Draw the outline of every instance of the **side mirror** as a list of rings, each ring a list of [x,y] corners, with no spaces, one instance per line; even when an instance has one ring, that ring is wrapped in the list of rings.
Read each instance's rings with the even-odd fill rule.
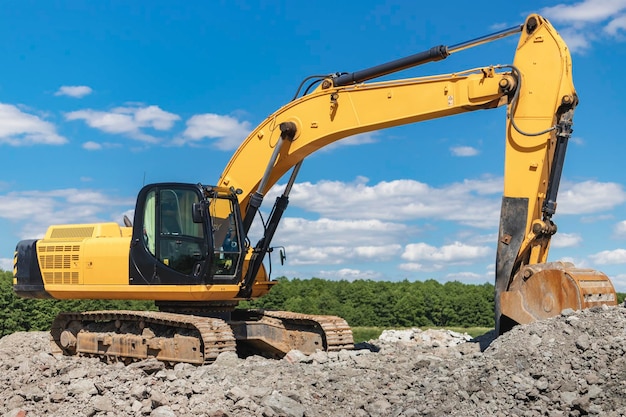
[[[205,205],[202,201],[197,203],[193,203],[192,206],[192,219],[194,223],[203,223],[206,209],[205,211]]]
[[[279,253],[279,254],[281,265],[284,265],[285,259],[286,261],[286,254],[284,248],[282,248]]]

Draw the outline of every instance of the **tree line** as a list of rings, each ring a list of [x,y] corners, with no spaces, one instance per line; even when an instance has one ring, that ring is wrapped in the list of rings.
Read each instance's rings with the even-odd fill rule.
[[[309,279],[290,279],[281,276],[278,284],[265,296],[256,300],[240,303],[240,308],[259,308],[271,310],[283,310],[311,314],[333,315],[343,317],[352,327],[425,327],[429,326],[444,327],[494,327],[494,285],[487,283],[479,285],[465,284],[456,281],[443,283],[433,280],[411,282],[407,280],[396,282],[364,280],[338,281],[315,278]],[[156,310],[154,302],[147,301],[93,300],[54,300],[24,299],[15,295],[12,289],[12,273],[0,270],[0,337],[17,331],[48,330],[54,317],[61,311],[82,311],[116,309],[143,310]],[[618,301],[622,302],[625,294],[618,292]]]
[[[456,282],[440,283],[434,280],[410,282],[386,282],[366,280],[346,281],[335,281],[316,278],[304,280],[281,277],[278,284],[265,296],[257,300],[241,303],[239,308],[258,308],[290,311],[311,314],[325,314],[343,317],[352,326],[400,327],[423,326],[433,326],[488,327],[493,326],[493,284],[469,285]],[[47,330],[55,316],[61,311],[81,311],[115,309],[146,310],[156,310],[152,301],[23,299],[14,294],[12,287],[12,273],[0,270],[0,336],[20,331]]]
[[[281,277],[278,284],[266,296],[248,303],[246,307],[284,310],[312,314],[324,314],[340,316],[352,326],[405,327],[418,326],[492,327],[494,323],[494,286],[490,284],[472,285],[455,282],[440,283],[434,280],[410,282],[406,280],[398,282],[364,280],[346,281],[334,281],[316,278],[303,280]]]

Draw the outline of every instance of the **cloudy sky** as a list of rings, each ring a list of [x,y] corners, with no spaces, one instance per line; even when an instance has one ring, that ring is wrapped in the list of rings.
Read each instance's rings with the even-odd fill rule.
[[[531,11],[546,15],[566,40],[573,53],[574,79],[581,102],[575,113],[574,135],[570,144],[555,220],[559,228],[549,258],[605,271],[620,291],[626,291],[626,175],[624,165],[626,138],[620,128],[624,119],[622,71],[626,58],[626,0],[543,1],[509,2],[506,7],[486,6],[464,1],[426,3],[361,0],[357,8],[350,2],[333,3],[288,1],[179,2],[165,1],[52,2],[7,0],[0,3],[0,151],[3,158],[0,176],[0,268],[10,270],[16,241],[42,236],[49,224],[118,221],[133,212],[135,196],[144,183],[166,181],[214,184],[237,146],[258,123],[292,98],[301,80],[310,75],[359,70],[441,45],[452,45],[522,23]],[[287,264],[272,263],[272,275],[304,278],[461,281],[467,283],[493,282],[496,239],[501,197],[505,112],[501,108],[365,134],[332,145],[306,159],[292,193],[290,206],[273,243],[287,249]],[[397,74],[402,78],[443,73],[512,62],[517,39],[510,38],[455,54],[448,59]]]

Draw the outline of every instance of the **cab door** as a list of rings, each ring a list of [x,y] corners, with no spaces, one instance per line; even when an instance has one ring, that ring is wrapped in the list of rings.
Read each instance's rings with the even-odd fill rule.
[[[209,228],[208,219],[202,222],[194,222],[193,207],[203,199],[202,189],[196,184],[163,183],[145,186],[139,194],[135,212],[130,252],[130,284],[140,285],[153,284],[206,284],[209,280],[207,274],[213,255],[212,233],[206,233]]]

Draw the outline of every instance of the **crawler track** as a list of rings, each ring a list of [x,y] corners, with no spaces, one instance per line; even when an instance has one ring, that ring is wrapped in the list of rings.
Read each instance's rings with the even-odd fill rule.
[[[329,351],[338,351],[342,349],[346,349],[350,350],[354,348],[353,335],[351,329],[345,320],[339,317],[322,315],[311,315],[281,311],[263,311],[264,316],[280,319],[284,322],[311,326],[316,324],[322,329],[325,342],[324,350]]]
[[[221,319],[159,312],[123,311],[95,311],[82,313],[60,313],[54,321],[51,330],[52,342],[66,354],[79,354],[100,356],[112,360],[128,362],[152,357],[169,362],[209,363],[215,360],[220,353],[228,351],[236,352],[236,343],[232,331],[227,323]]]
[[[317,350],[334,351],[353,348],[352,332],[345,320],[334,316],[310,315],[282,311],[238,310],[236,314],[238,318],[228,322],[217,318],[171,312],[133,311],[98,311],[79,313],[60,313],[54,321],[50,332],[53,351],[70,355],[96,356],[111,361],[119,361],[127,363],[152,357],[168,363],[186,362],[196,364],[210,364],[223,352],[237,352],[239,342],[247,349],[247,353],[279,357],[296,348],[309,355]]]

